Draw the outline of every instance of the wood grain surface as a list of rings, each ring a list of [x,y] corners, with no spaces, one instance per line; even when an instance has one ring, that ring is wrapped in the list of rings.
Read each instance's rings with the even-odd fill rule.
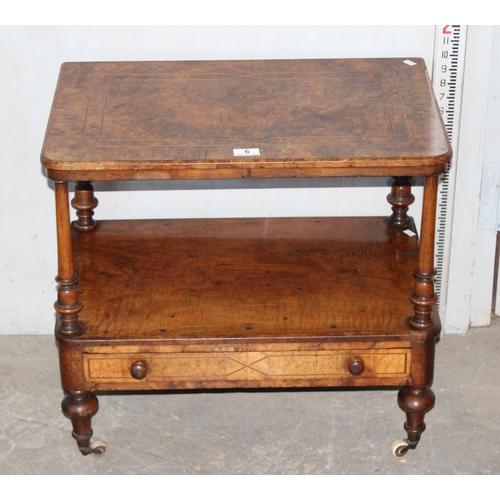
[[[404,386],[397,401],[406,414],[405,428],[409,440],[398,453],[415,447],[425,427],[424,416],[434,405],[432,385],[435,342],[441,328],[435,304],[433,255],[438,177],[451,157],[451,149],[422,58],[394,59],[67,63],[62,66],[40,160],[55,183],[58,244],[58,287],[56,333],[59,345],[64,414],[73,421],[73,435],[82,454],[100,456],[107,449],[103,443],[91,443],[91,419],[99,407],[94,391],[134,390],[383,386]],[[97,203],[90,181],[121,180],[323,177],[331,176],[391,176],[395,178],[388,198],[393,214],[387,217],[157,220],[94,221],[93,216]],[[425,176],[420,242],[407,210],[412,201],[410,176]],[[70,225],[68,181],[77,181],[73,204],[78,219]]]
[[[121,221],[100,221],[96,230],[91,232],[73,231],[75,270],[79,277],[79,295],[84,307],[79,316],[85,330],[75,342],[100,339],[109,342],[123,340],[143,342],[156,340],[185,341],[214,341],[236,339],[248,342],[253,338],[283,341],[342,338],[349,336],[350,340],[375,336],[380,340],[389,335],[401,338],[417,334],[407,324],[413,312],[409,297],[414,285],[413,270],[417,263],[418,238],[390,226],[384,217],[355,218],[232,219]]]
[[[412,58],[413,66],[401,59],[382,59],[152,62],[66,63],[62,67],[41,158],[53,180],[182,179],[261,177],[306,177],[380,175],[434,175],[442,172],[452,153],[422,59]],[[233,149],[258,148],[260,155],[237,157]]]
[[[92,390],[104,390],[118,388],[131,390],[146,389],[202,388],[267,387],[314,387],[386,385],[405,385],[410,374],[411,348],[384,349],[314,350],[283,350],[227,352],[144,353],[122,354],[118,347],[113,354],[96,352],[83,355],[83,368],[87,387]],[[349,369],[353,359],[363,367],[361,374],[353,376]],[[132,367],[139,363],[144,367],[144,373],[138,380],[132,373]]]

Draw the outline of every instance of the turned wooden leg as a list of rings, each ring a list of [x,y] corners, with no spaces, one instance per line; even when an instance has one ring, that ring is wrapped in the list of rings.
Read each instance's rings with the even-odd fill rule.
[[[389,224],[392,226],[404,229],[408,227],[410,223],[410,219],[407,214],[409,205],[413,203],[415,198],[411,192],[411,186],[410,182],[411,177],[394,177],[394,181],[392,185],[391,192],[387,197],[387,201],[392,205],[392,214],[389,218]]]
[[[435,338],[431,338],[424,341],[417,341],[412,347],[412,351],[411,372],[408,385],[400,390],[398,394],[398,401],[399,407],[406,413],[406,421],[403,427],[407,433],[408,439],[394,442],[393,447],[393,452],[396,457],[404,457],[408,451],[415,448],[419,442],[420,438],[426,427],[424,422],[425,414],[433,408],[435,401],[435,396],[433,392],[430,388],[432,382],[434,366]]]
[[[68,182],[55,182],[56,206],[57,228],[58,264],[58,274],[55,279],[58,284],[57,297],[54,307],[58,314],[58,319],[55,332],[67,337],[79,335],[82,331],[82,327],[78,319],[78,314],[82,308],[82,304],[79,298],[77,288],[78,279],[74,271],[68,198]]]
[[[435,230],[436,207],[438,184],[438,177],[425,177],[421,232],[417,268],[414,270],[415,282],[414,290],[410,297],[410,301],[414,304],[414,315],[411,319],[411,327],[418,329],[422,329],[429,328],[433,326],[432,314],[433,308],[438,299],[434,292],[434,278],[435,274],[434,263],[434,252]]]
[[[435,396],[432,390],[428,387],[424,388],[408,386],[400,390],[398,396],[398,402],[399,406],[406,414],[406,421],[403,427],[407,433],[408,437],[407,441],[397,442],[393,445],[393,452],[398,457],[404,456],[411,449],[415,449],[420,440],[420,438],[426,427],[424,422],[425,414],[434,407]]]
[[[102,456],[106,451],[106,444],[101,441],[89,442],[93,434],[91,420],[98,410],[98,401],[96,396],[86,388],[86,382],[83,367],[84,363],[81,347],[73,345],[73,339],[59,336],[58,344],[62,386],[66,395],[62,402],[62,410],[65,416],[72,420],[73,431],[72,436],[77,442],[79,450],[85,455]]]
[[[94,189],[90,182],[77,182],[75,190],[75,196],[71,202],[72,207],[76,209],[76,213],[78,218],[74,223],[75,228],[80,231],[91,231],[95,229],[97,224],[93,218],[94,212],[94,208],[98,205],[98,201],[94,195]]]
[[[106,451],[106,447],[104,443],[97,441],[89,443],[93,433],[91,425],[91,420],[98,410],[98,401],[96,396],[90,392],[86,391],[68,391],[62,402],[62,409],[64,414],[71,419],[73,427],[73,437],[77,442],[80,452],[84,455],[102,456]]]

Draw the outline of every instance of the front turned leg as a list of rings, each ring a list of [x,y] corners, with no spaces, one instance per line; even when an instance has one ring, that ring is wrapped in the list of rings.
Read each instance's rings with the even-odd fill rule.
[[[394,455],[399,458],[404,457],[410,449],[415,449],[419,442],[420,438],[426,427],[424,422],[425,414],[434,407],[435,396],[432,390],[427,387],[423,388],[410,386],[402,388],[398,395],[398,402],[399,406],[406,414],[406,420],[404,427],[408,436],[408,440],[399,440],[394,443],[392,449]]]
[[[398,401],[399,407],[406,413],[406,421],[403,427],[407,433],[408,439],[396,441],[393,445],[392,449],[393,453],[396,457],[404,457],[408,451],[415,448],[419,442],[420,438],[426,427],[424,422],[425,414],[433,408],[435,401],[435,396],[433,392],[430,388],[433,379],[434,361],[436,338],[432,337],[427,339],[419,341],[414,341],[412,346],[410,374],[407,385],[400,390],[398,396]]]
[[[83,306],[80,300],[77,288],[78,280],[74,270],[70,220],[68,200],[68,182],[55,182],[57,225],[58,265],[58,274],[55,279],[58,284],[57,291],[57,300],[54,305],[58,314],[58,318],[56,326],[56,334],[68,338],[75,337],[81,334],[83,330],[78,315]]]
[[[429,329],[435,325],[432,316],[434,305],[437,303],[438,299],[434,289],[434,277],[436,273],[434,266],[434,250],[435,232],[436,204],[438,188],[438,177],[426,177],[424,183],[424,193],[420,243],[418,256],[417,267],[414,271],[415,281],[414,289],[410,296],[410,300],[414,307],[414,314],[410,321],[411,325],[414,329],[421,330]]]
[[[93,393],[86,391],[66,391],[67,394],[62,402],[62,408],[64,415],[71,419],[73,426],[73,437],[77,442],[80,452],[84,455],[92,455],[96,457],[100,457],[106,453],[106,446],[104,442],[100,441],[90,442],[93,432],[91,426],[91,420],[98,410],[98,402],[97,398]]]

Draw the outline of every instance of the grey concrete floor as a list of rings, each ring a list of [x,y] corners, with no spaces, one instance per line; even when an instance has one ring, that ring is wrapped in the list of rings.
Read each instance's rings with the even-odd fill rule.
[[[361,474],[379,475],[392,474],[500,474],[500,321],[496,320],[490,328],[472,330],[466,335],[447,335],[438,343],[434,389],[437,397],[436,406],[426,417],[427,428],[418,447],[403,459],[396,459],[391,452],[392,441],[406,436],[403,430],[404,414],[396,405],[397,390],[357,390],[279,391],[170,393],[150,395],[100,395],[100,411],[93,419],[94,437],[105,441],[108,446],[107,454],[100,458],[81,456],[71,435],[71,424],[60,411],[61,391],[55,342],[50,336],[0,336],[0,474],[218,474],[300,475]]]

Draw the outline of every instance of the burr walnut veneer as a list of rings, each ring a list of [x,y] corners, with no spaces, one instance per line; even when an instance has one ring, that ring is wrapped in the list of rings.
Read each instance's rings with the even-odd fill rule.
[[[433,407],[432,381],[435,343],[440,331],[433,281],[435,213],[438,178],[450,158],[451,151],[422,59],[399,59],[66,63],[62,66],[41,157],[49,178],[55,182],[58,246],[57,335],[64,392],[63,411],[73,422],[73,436],[83,454],[103,454],[104,442],[91,443],[91,419],[99,407],[95,392],[179,389],[400,386],[399,405],[405,411],[408,439],[394,447],[397,456],[416,446],[425,427],[424,414]],[[117,180],[337,177],[382,176],[394,178],[388,196],[388,217],[316,217],[302,218],[96,221],[93,217],[97,202],[91,182]],[[423,209],[420,239],[407,210],[412,201],[411,176],[424,177]],[[70,224],[68,184],[76,181],[73,204],[77,218]]]

